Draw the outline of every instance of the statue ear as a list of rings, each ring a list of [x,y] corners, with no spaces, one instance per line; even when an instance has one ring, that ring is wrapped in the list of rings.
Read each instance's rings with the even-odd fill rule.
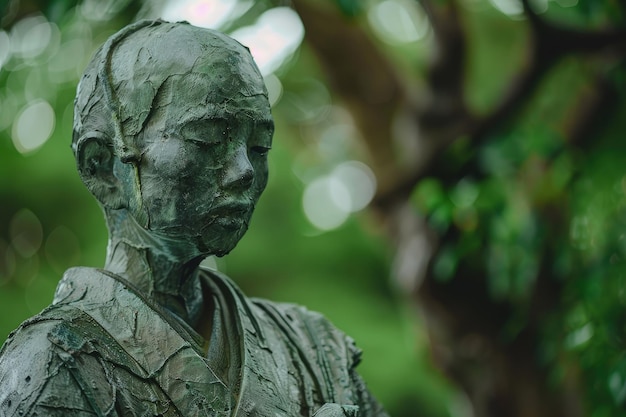
[[[102,134],[98,132],[90,132],[78,140],[76,148],[76,158],[79,175],[86,186],[102,205],[108,208],[115,209],[121,208],[125,206],[124,202],[122,185],[120,181],[116,176],[114,170],[115,155],[110,141]]]

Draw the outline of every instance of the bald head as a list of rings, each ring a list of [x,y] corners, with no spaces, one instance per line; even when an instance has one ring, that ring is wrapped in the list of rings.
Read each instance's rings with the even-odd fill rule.
[[[97,52],[89,64],[79,84],[75,105],[74,133],[72,146],[75,152],[81,139],[93,135],[102,135],[114,146],[116,154],[125,162],[136,159],[141,148],[137,138],[154,112],[167,107],[174,99],[174,95],[185,95],[184,100],[175,100],[185,105],[169,109],[166,117],[172,118],[191,117],[202,112],[209,105],[217,107],[237,96],[267,95],[263,80],[247,48],[220,32],[192,26],[185,22],[171,23],[158,20],[154,21],[141,21],[127,27],[112,36]],[[247,109],[243,108],[238,110],[245,113]]]

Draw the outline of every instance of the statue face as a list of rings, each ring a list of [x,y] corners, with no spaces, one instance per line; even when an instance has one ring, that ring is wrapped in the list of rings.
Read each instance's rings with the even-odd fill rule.
[[[261,77],[257,75],[231,78],[227,92],[218,77],[185,75],[168,80],[159,98],[154,105],[156,109],[144,129],[142,158],[138,166],[139,184],[131,188],[140,190],[141,206],[134,206],[131,211],[143,211],[148,217],[147,229],[160,235],[193,243],[201,253],[222,255],[231,251],[247,229],[254,207],[266,185],[268,176],[267,153],[271,145],[273,126],[267,96],[257,92],[264,91]],[[218,90],[220,98],[226,94],[227,101],[215,96]]]

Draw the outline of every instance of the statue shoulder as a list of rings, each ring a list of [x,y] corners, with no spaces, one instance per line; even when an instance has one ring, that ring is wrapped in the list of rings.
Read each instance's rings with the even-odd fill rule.
[[[279,303],[256,298],[251,301],[265,311],[277,323],[282,323],[285,331],[294,335],[298,340],[314,350],[318,348],[333,351],[328,360],[341,363],[348,370],[355,368],[360,361],[361,351],[356,345],[353,339],[337,327],[321,313],[310,310],[300,305],[289,303]]]
[[[73,374],[77,366],[75,352],[84,342],[79,331],[71,325],[71,313],[65,318],[58,311],[48,314],[55,308],[50,308],[28,320],[9,336],[0,353],[0,416],[31,416],[42,415],[59,416],[63,415],[82,416],[91,415],[92,408]],[[102,367],[85,359],[82,368],[90,367],[96,379],[98,372],[103,373]]]
[[[126,353],[109,333],[95,322],[89,315],[77,308],[63,304],[49,307],[40,314],[26,321],[9,336],[0,353],[0,416],[6,417],[45,416],[63,416],[84,417],[96,415],[107,415],[112,410],[125,410],[142,409],[146,415],[177,415],[175,410],[167,410],[167,400],[161,389],[152,382],[143,378],[144,371],[131,356]],[[128,414],[113,412],[112,416],[124,416]]]
[[[361,352],[355,345],[354,340],[337,328],[323,315],[296,304],[276,302],[264,299],[245,296],[233,281],[225,275],[212,269],[202,269],[204,276],[223,291],[234,295],[238,302],[245,310],[249,310],[254,322],[265,318],[267,323],[280,334],[290,343],[295,343],[306,352],[313,352],[326,346],[331,346],[335,353],[328,359],[341,364],[343,368],[351,369],[357,366],[360,360]],[[264,325],[257,324],[261,329]]]

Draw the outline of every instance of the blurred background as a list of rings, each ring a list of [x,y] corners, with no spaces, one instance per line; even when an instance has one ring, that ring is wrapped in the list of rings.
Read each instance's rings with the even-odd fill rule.
[[[69,266],[103,266],[107,235],[100,209],[78,179],[70,149],[73,103],[77,81],[92,53],[111,34],[136,19],[160,17],[220,29],[249,47],[266,79],[277,127],[270,163],[270,181],[246,237],[229,256],[205,261],[232,277],[248,295],[299,303],[321,312],[352,337],[365,352],[359,370],[392,416],[443,417],[619,416],[626,410],[626,269],[626,116],[626,5],[620,0],[143,0],[5,0],[0,4],[0,342],[24,320],[49,305],[58,279]]]

